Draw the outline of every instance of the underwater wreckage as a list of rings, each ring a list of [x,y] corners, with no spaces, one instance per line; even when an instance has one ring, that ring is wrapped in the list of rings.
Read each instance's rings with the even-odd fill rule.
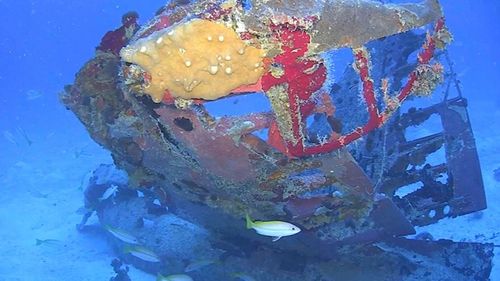
[[[416,4],[383,4],[372,1],[339,0],[321,1],[268,0],[226,1],[176,1],[160,9],[155,17],[139,28],[119,28],[104,39],[96,54],[78,73],[74,84],[66,87],[60,99],[83,123],[94,140],[111,152],[116,166],[127,173],[117,180],[112,167],[103,166],[95,171],[85,194],[87,209],[96,211],[102,224],[113,229],[110,233],[111,242],[119,249],[132,240],[148,250],[149,261],[130,255],[123,255],[124,260],[155,274],[183,273],[187,264],[200,259],[217,259],[217,266],[207,266],[189,273],[196,280],[234,280],[238,275],[229,272],[245,272],[257,280],[378,280],[488,280],[492,265],[493,245],[440,240],[434,241],[430,235],[416,239],[403,238],[416,232],[414,227],[437,223],[441,218],[458,216],[486,209],[486,202],[475,144],[467,113],[467,101],[459,92],[455,98],[448,95],[456,81],[450,63],[445,67],[446,45],[452,40],[437,0],[429,0]],[[256,219],[289,222],[301,228],[300,233],[276,241],[246,229],[244,217],[249,214]],[[207,109],[211,103],[232,99],[231,107],[246,107],[233,99],[257,95],[267,98],[270,110],[237,115],[216,116]],[[441,83],[446,83],[446,94],[441,102],[421,108],[402,108],[405,101],[431,95]],[[405,133],[410,127],[423,126],[432,118],[439,118],[442,127],[440,132],[409,140]],[[353,62],[334,78],[331,58],[338,49],[351,49]],[[436,164],[431,161],[437,151],[444,151],[443,162]],[[433,26],[426,34],[415,30],[424,26]],[[420,187],[401,195],[400,191],[416,185]],[[136,22],[136,14],[123,17]]]

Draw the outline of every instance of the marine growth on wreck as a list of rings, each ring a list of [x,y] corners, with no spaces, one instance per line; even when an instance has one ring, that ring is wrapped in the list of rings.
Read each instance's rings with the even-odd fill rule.
[[[434,223],[444,217],[461,215],[486,208],[481,179],[466,187],[456,181],[437,182],[438,175],[460,178],[460,159],[479,164],[462,96],[428,108],[402,113],[401,106],[408,100],[429,96],[445,80],[442,54],[452,39],[439,3],[435,0],[409,4],[387,4],[365,0],[296,1],[292,0],[203,1],[174,1],[159,10],[154,18],[118,41],[103,40],[95,57],[80,70],[74,85],[67,87],[61,101],[85,124],[93,139],[111,151],[116,166],[127,173],[125,183],[97,184],[99,174],[97,170],[86,194],[89,211],[95,211],[114,239],[116,248],[124,248],[130,261],[166,280],[189,280],[168,278],[169,274],[185,272],[186,264],[178,258],[196,263],[196,256],[202,251],[204,269],[188,274],[198,280],[338,280],[338,270],[347,272],[343,280],[357,280],[355,272],[369,276],[378,269],[376,259],[383,260],[381,280],[438,280],[443,271],[457,280],[467,280],[466,267],[476,276],[483,276],[491,269],[480,258],[466,266],[457,262],[450,266],[438,255],[446,247],[440,242],[410,240],[398,237],[414,233],[414,226]],[[210,104],[225,99],[259,94],[267,99],[270,109],[236,116],[216,116],[207,109]],[[411,143],[404,138],[404,130],[410,125],[427,120],[431,114],[437,114],[449,125],[441,135]],[[408,168],[441,147],[446,148],[447,162],[410,173]],[[352,62],[340,77],[335,77],[331,60],[336,51],[349,49],[352,54]],[[451,243],[458,258],[473,253],[491,256],[492,246]],[[399,186],[420,181],[428,188],[401,198],[394,195]],[[234,273],[228,277],[227,271],[210,265],[224,263]],[[428,255],[418,250],[428,246]],[[257,268],[250,278],[248,268]],[[134,20],[134,13],[124,19]]]
[[[269,145],[292,157],[298,157],[328,152],[348,144],[383,124],[409,95],[432,92],[442,74],[439,64],[433,66],[431,61],[436,47],[443,48],[452,39],[444,24],[439,5],[431,0],[418,5],[389,6],[367,1],[342,1],[301,3],[276,1],[255,2],[227,1],[221,3],[202,1],[184,5],[182,9],[165,11],[157,16],[159,21],[170,23],[158,26],[154,23],[142,29],[133,42],[120,51],[120,58],[131,65],[125,67],[125,84],[133,85],[131,92],[148,95],[156,103],[186,104],[179,99],[203,102],[241,93],[257,93],[266,95],[271,103],[274,115],[269,128]],[[311,115],[325,109],[333,115],[335,105],[330,102],[325,103],[320,101],[333,77],[327,77],[328,68],[334,66],[325,64],[322,55],[325,51],[342,47],[352,48],[356,67],[363,84],[362,94],[369,116],[369,121],[346,134],[333,134],[317,144],[309,143],[307,137],[306,119]],[[410,74],[406,85],[396,93],[385,93],[384,99],[378,102],[370,71],[370,55],[363,45],[372,40],[406,31],[435,21],[435,30],[427,38],[418,57],[417,68]],[[180,13],[187,13],[175,24],[164,18],[181,17]],[[358,19],[350,17],[354,13],[361,15]]]

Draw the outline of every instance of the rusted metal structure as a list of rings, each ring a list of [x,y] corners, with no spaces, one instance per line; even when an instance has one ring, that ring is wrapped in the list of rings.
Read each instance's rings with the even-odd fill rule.
[[[129,188],[139,188],[178,216],[206,229],[211,245],[261,245],[268,254],[279,256],[294,253],[313,265],[315,259],[331,259],[350,253],[344,260],[346,264],[373,254],[388,259],[388,265],[403,257],[408,263],[405,281],[420,276],[410,255],[397,256],[395,252],[415,251],[424,244],[429,245],[427,255],[446,247],[442,242],[397,240],[392,238],[415,233],[414,226],[434,223],[444,217],[453,217],[486,208],[479,165],[464,98],[445,99],[442,103],[402,113],[400,107],[404,100],[430,94],[441,81],[444,68],[436,59],[451,37],[445,28],[439,4],[431,0],[419,4],[385,5],[369,1],[255,1],[199,1],[189,4],[165,7],[135,34],[119,55],[100,52],[81,69],[74,84],[66,88],[61,100],[85,125],[93,139],[111,151],[116,165],[129,174]],[[237,94],[265,94],[273,111],[237,116],[213,116],[205,107],[211,100],[228,98]],[[301,234],[275,242],[243,229],[245,212],[264,220],[282,220],[292,222],[303,229]],[[216,86],[226,79],[236,81],[249,73],[239,71],[244,63],[237,63],[233,57],[251,52],[258,54],[248,60],[259,59],[252,71],[261,75],[250,85],[246,82],[226,92],[217,88],[218,98],[213,98],[200,90],[204,83]],[[331,65],[325,60],[329,50],[343,47],[352,48],[354,64],[346,69],[340,78],[331,78]],[[486,280],[490,269],[492,245],[468,245],[458,256],[477,251],[481,257],[471,267],[476,280]],[[441,133],[409,141],[405,137],[405,129],[426,121],[433,114],[439,115],[444,126]],[[203,55],[181,44],[192,41],[197,44],[218,39],[222,50],[232,34],[241,48],[226,56],[211,53],[209,46]],[[428,155],[440,149],[445,149],[446,161],[438,165],[425,165]],[[421,181],[421,188],[405,196],[395,196],[398,188]],[[434,31],[423,35],[411,32],[414,28],[435,23]],[[215,31],[200,41],[186,37],[199,35],[199,26]],[[163,49],[174,53],[164,65],[158,66],[166,58],[156,55]],[[414,65],[406,62],[423,45]],[[119,217],[109,218],[103,210],[100,219],[120,221]],[[385,240],[383,246],[360,246]],[[258,130],[268,130],[267,137],[259,137]],[[135,231],[132,224],[123,223],[122,227]],[[459,269],[455,276],[469,280]],[[200,72],[190,72],[201,64]],[[389,271],[395,274],[399,265]],[[177,68],[183,71],[178,77]]]

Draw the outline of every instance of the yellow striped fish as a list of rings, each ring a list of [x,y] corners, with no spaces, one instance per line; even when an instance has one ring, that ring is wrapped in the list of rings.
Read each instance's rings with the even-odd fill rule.
[[[269,236],[273,237],[273,242],[278,241],[281,237],[293,235],[298,233],[302,230],[300,228],[290,223],[281,221],[252,221],[248,214],[246,216],[246,225],[247,229],[254,229],[259,235]]]

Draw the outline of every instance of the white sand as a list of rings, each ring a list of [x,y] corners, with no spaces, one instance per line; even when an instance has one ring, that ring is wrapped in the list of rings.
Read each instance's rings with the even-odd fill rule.
[[[98,146],[92,141],[77,120],[68,113],[61,111],[60,119],[71,117],[60,129],[53,124],[29,135],[34,141],[30,147],[19,138],[19,147],[1,138],[0,142],[2,161],[0,168],[0,260],[0,281],[28,280],[61,281],[72,280],[107,281],[114,273],[109,264],[115,256],[107,244],[105,238],[99,232],[81,234],[74,227],[81,220],[81,215],[75,212],[83,205],[82,180],[101,163],[112,163],[109,153]],[[132,268],[130,275],[134,281],[155,280],[154,276],[146,274]],[[36,246],[36,239],[56,239],[60,241]],[[84,153],[77,157],[75,152],[83,149]],[[54,103],[53,107],[62,107]]]

